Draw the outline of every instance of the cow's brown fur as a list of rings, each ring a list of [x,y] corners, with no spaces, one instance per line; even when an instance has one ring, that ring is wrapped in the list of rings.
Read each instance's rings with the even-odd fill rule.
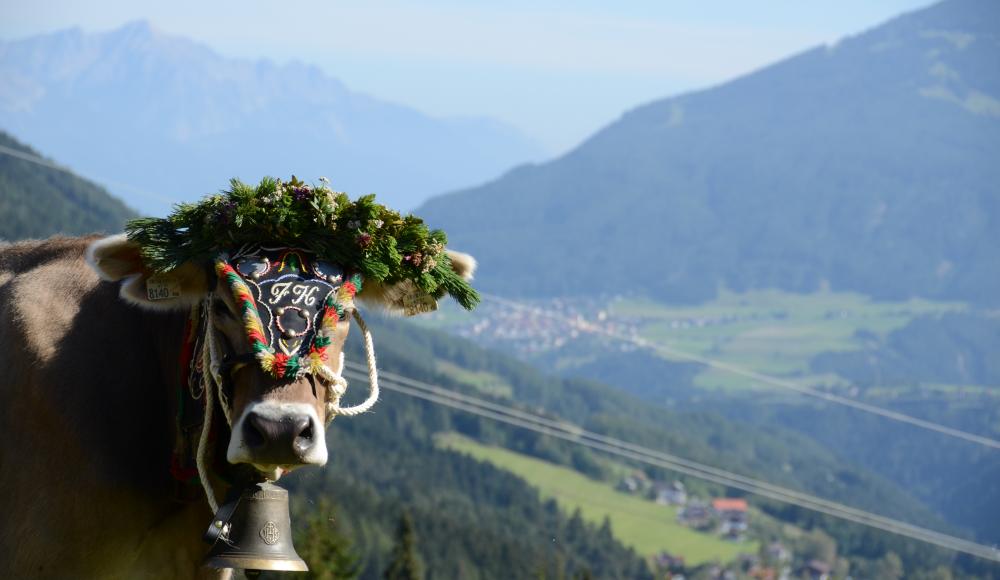
[[[55,238],[44,242],[25,242],[0,248],[0,450],[0,570],[9,578],[93,578],[194,577],[205,551],[199,535],[211,515],[204,501],[182,503],[173,499],[174,484],[168,471],[173,438],[178,357],[185,318],[184,313],[153,313],[123,303],[116,284],[102,282],[84,262],[84,251],[90,239]]]
[[[208,291],[207,269],[189,265],[175,274],[183,278],[183,296],[172,304],[150,304],[144,295],[146,272],[134,247],[118,236],[93,245],[85,262],[86,249],[98,238],[59,238],[0,246],[0,570],[15,578],[184,578],[214,574],[199,566],[207,547],[199,540],[211,515],[205,501],[182,502],[175,500],[175,484],[168,470],[174,439],[180,351],[188,307]],[[313,404],[322,423],[326,386],[308,378],[277,384],[253,364],[235,372],[234,418],[253,400],[293,401]],[[231,351],[245,350],[244,336],[232,298],[220,293],[231,314],[215,320]],[[407,289],[369,285],[359,298],[393,308]],[[328,354],[331,361],[338,359],[350,326],[346,320],[339,322]],[[453,253],[452,266],[462,277],[470,278],[476,265],[471,256]],[[225,438],[219,437],[215,453],[225,457]]]

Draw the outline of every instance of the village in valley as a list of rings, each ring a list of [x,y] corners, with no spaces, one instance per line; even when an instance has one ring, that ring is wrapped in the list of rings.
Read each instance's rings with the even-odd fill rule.
[[[747,498],[725,497],[702,498],[689,493],[684,483],[678,480],[668,481],[651,479],[643,470],[636,470],[620,479],[615,488],[619,492],[648,499],[661,506],[671,506],[676,511],[664,512],[664,517],[676,517],[677,522],[694,530],[719,537],[735,543],[745,543],[753,533],[750,529],[750,507]],[[811,580],[825,580],[830,577],[832,565],[820,559],[811,558],[794,565],[794,553],[781,541],[773,540],[761,544],[759,551],[740,553],[735,562],[724,565],[720,563],[701,568],[697,577],[724,580],[743,578],[753,578],[763,580],[782,580],[792,578],[805,578]],[[655,556],[655,565],[671,580],[684,580],[687,567],[684,556],[664,550]]]

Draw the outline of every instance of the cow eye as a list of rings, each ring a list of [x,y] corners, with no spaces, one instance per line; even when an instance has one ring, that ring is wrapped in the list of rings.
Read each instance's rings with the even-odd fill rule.
[[[232,313],[226,303],[222,299],[217,299],[212,303],[213,312],[216,316],[225,317],[223,318],[233,319],[234,317]]]

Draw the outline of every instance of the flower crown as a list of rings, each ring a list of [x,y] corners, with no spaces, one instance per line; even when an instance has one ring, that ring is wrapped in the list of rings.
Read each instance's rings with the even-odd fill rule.
[[[407,281],[435,299],[449,295],[469,311],[480,301],[477,292],[452,269],[445,247],[448,238],[442,230],[430,230],[419,217],[399,213],[376,202],[371,194],[352,202],[346,194],[331,190],[324,178],[319,185],[307,185],[293,176],[289,182],[267,177],[254,187],[233,178],[229,190],[194,203],[181,203],[167,218],[140,218],[129,221],[125,227],[128,238],[139,245],[146,266],[156,272],[167,272],[190,260],[211,261],[222,249],[237,248],[245,244],[274,244],[305,249],[352,272],[360,273],[366,281],[390,285]]]

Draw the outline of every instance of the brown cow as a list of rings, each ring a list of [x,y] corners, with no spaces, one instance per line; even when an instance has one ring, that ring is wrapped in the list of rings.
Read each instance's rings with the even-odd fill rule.
[[[199,566],[207,548],[200,538],[212,515],[203,495],[196,501],[179,501],[168,467],[175,438],[180,349],[190,306],[213,292],[213,278],[205,264],[187,264],[177,271],[181,295],[165,303],[150,304],[145,291],[147,276],[134,245],[121,236],[100,240],[63,238],[19,243],[0,248],[0,378],[0,571],[5,578],[182,578],[213,574]],[[327,384],[306,378],[281,382],[264,374],[256,365],[246,365],[233,373],[234,438],[219,438],[217,453],[233,462],[248,463],[274,475],[300,464],[326,463],[324,398]],[[246,351],[246,343],[231,294],[215,291],[215,330],[234,351]],[[329,360],[337,360],[350,324],[342,320],[337,326]],[[475,265],[471,258],[452,253],[453,269],[468,277]],[[381,300],[393,290],[370,285],[358,297]]]

